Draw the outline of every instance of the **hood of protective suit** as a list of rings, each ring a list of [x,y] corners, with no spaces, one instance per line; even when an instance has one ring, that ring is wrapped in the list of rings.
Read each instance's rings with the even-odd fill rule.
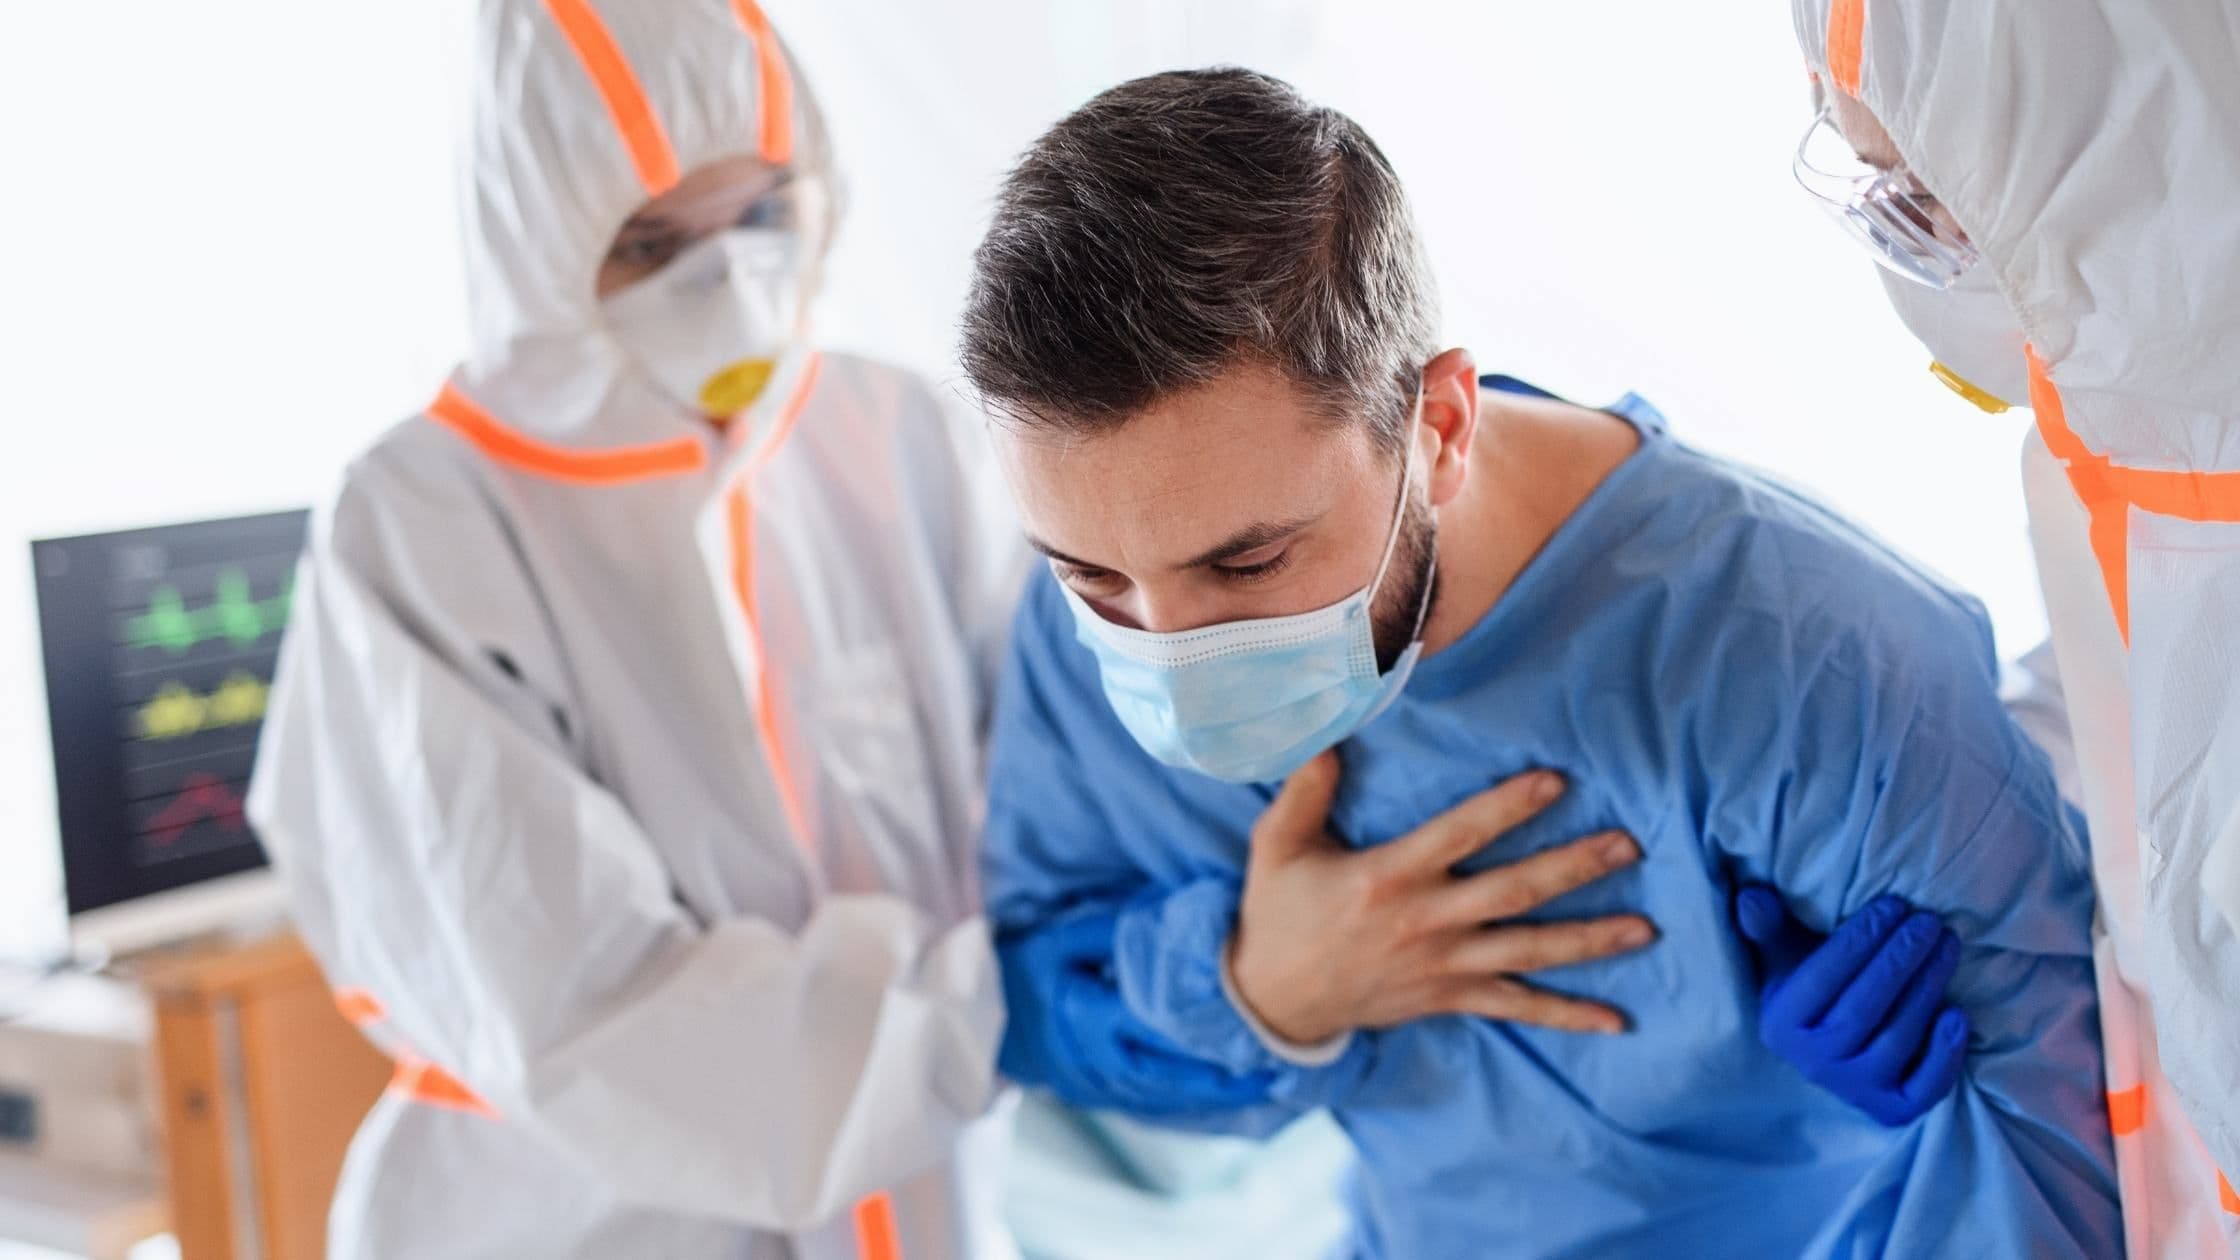
[[[2092,450],[2141,469],[2240,469],[2240,179],[2240,30],[2227,0],[1792,0],[1801,47],[1823,84],[1858,97],[1883,124],[1910,168],[1950,210],[1978,248],[2065,404],[2068,423]]]
[[[748,0],[483,0],[479,7],[463,224],[471,345],[453,384],[509,427],[570,448],[631,446],[706,431],[701,420],[648,382],[606,328],[596,290],[597,270],[619,228],[638,208],[705,163],[746,154],[793,167],[798,175],[832,183],[831,151],[814,100],[758,6]],[[830,224],[823,224],[804,261],[817,266]]]

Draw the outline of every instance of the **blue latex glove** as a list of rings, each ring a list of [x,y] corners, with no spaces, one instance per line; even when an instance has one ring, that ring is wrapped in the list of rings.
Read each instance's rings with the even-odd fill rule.
[[[1265,1072],[1241,1076],[1187,1055],[1136,1019],[1125,1005],[1111,971],[1118,915],[1109,910],[1079,911],[1026,932],[999,938],[997,949],[1009,1015],[998,1061],[999,1070],[1016,1083],[1046,1088],[1063,1101],[1079,1107],[1122,1110],[1140,1116],[1178,1116],[1232,1110],[1267,1101],[1273,1078]]]
[[[1777,891],[1754,884],[1738,892],[1734,914],[1742,935],[1755,947],[1761,980],[1759,1029],[1763,1043],[1815,1083],[1887,1126],[1900,1127],[1920,1117],[1953,1089],[1965,1060],[1970,1022],[1963,1011],[1944,1005],[1945,991],[1959,961],[1959,942],[1934,914],[1913,911],[1897,896],[1881,897],[1822,937],[1791,917]]]

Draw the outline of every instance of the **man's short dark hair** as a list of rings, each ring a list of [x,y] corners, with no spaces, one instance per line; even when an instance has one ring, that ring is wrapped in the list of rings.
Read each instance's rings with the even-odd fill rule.
[[[977,250],[961,353],[969,379],[993,411],[1023,425],[1092,431],[1118,426],[1171,393],[1201,385],[1242,364],[1270,366],[1307,391],[1330,420],[1370,424],[1383,443],[1399,443],[1423,366],[1437,352],[1438,301],[1401,185],[1385,156],[1350,117],[1307,100],[1280,80],[1236,68],[1154,74],[1108,90],[1060,122],[1034,144],[1004,182],[990,230]]]

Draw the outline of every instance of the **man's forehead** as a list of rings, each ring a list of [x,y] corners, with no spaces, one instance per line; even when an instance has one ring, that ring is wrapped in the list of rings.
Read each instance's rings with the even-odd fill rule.
[[[1123,523],[1139,516],[1155,518],[1224,497],[1245,497],[1268,480],[1259,468],[1244,462],[1252,446],[1191,434],[1176,434],[1171,441],[1144,441],[1146,434],[1123,429],[1097,434],[1007,433],[996,442],[1008,474],[1030,518],[1051,517],[1068,522]]]
[[[1331,426],[1156,423],[1148,419],[1100,433],[1069,434],[1001,428],[995,444],[1022,504],[1036,515],[1119,520],[1178,512],[1204,515],[1218,505],[1285,499],[1289,487],[1342,473],[1349,445],[1341,431]]]
[[[1094,466],[1101,477],[1145,484],[1260,475],[1282,455],[1297,455],[1359,444],[1365,435],[1326,420],[1304,392],[1272,369],[1241,365],[1206,383],[1174,391],[1118,422],[1070,422],[1065,416],[999,426],[999,445],[1007,449],[1013,462],[1045,472],[1081,471],[1083,465]]]
[[[1049,550],[1104,567],[1178,564],[1252,527],[1316,516],[1327,509],[1358,464],[1366,464],[1369,445],[1360,433],[1294,407],[1252,408],[1248,390],[1155,407],[1115,428],[1085,434],[1000,424],[995,440],[1030,534]]]

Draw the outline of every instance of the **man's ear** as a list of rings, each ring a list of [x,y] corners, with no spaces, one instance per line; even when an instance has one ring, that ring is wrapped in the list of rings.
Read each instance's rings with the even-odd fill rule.
[[[1475,361],[1467,349],[1451,348],[1433,359],[1424,369],[1422,413],[1410,440],[1419,443],[1418,457],[1426,471],[1426,481],[1431,507],[1443,506],[1459,494],[1466,479],[1471,447],[1476,435],[1479,416],[1479,387]]]

